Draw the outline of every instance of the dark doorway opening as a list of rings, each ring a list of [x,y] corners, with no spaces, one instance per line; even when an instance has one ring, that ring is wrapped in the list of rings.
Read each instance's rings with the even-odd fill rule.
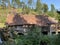
[[[48,35],[48,31],[42,31],[43,36],[44,35]]]
[[[18,35],[25,35],[22,33],[18,33]]]
[[[52,32],[52,34],[56,34],[56,32]]]
[[[57,33],[60,34],[60,32]]]

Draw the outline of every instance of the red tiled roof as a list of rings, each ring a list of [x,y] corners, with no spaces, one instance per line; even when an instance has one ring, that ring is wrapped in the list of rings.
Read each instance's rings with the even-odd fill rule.
[[[41,26],[45,26],[45,25],[54,23],[56,23],[50,20],[49,19],[47,16],[39,15],[8,15],[6,20],[6,24],[11,25],[15,25],[28,24],[35,24]]]

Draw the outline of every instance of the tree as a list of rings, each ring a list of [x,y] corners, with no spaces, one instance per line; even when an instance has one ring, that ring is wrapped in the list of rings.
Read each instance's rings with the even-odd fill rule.
[[[51,12],[55,12],[55,8],[53,4],[51,4]]]
[[[28,5],[31,6],[32,4],[32,0],[28,0]]]
[[[42,13],[42,5],[40,1],[41,0],[37,0],[36,5],[36,10],[39,14]]]
[[[8,8],[10,9],[11,8],[10,1],[11,0],[7,0],[8,4]]]
[[[2,5],[1,5],[3,9],[6,8],[6,0],[1,0]]]
[[[16,8],[16,7],[20,7],[20,0],[12,0],[12,6]]]
[[[55,6],[52,4],[51,5],[51,12],[56,19],[57,12],[56,14]]]
[[[43,8],[42,9],[45,14],[48,10],[48,8],[47,4],[43,4]]]
[[[29,10],[30,13],[31,9],[31,8],[33,0],[28,0],[28,9],[26,10]]]
[[[16,3],[19,9],[20,6],[20,0],[15,0]]]
[[[26,9],[27,7],[24,1],[22,1],[22,10],[24,15],[26,13]]]
[[[60,11],[57,10],[58,15],[57,16],[58,21],[60,22]]]

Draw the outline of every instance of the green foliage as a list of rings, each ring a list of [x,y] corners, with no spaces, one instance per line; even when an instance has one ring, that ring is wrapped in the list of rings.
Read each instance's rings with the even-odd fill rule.
[[[48,14],[48,16],[54,17],[54,13],[50,11],[46,13]]]
[[[57,18],[60,23],[60,14],[59,15],[58,13]]]
[[[27,35],[16,35],[12,29],[11,34],[14,35],[12,36],[16,38],[13,38],[15,39],[9,38],[13,40],[9,40],[5,42],[2,43],[5,45],[40,45],[42,40],[42,42],[45,42],[48,44],[46,45],[59,45],[60,43],[60,34],[58,35],[42,35],[41,30],[42,29],[36,26],[33,26],[29,31],[28,29]]]
[[[49,43],[50,43],[50,42],[49,38],[50,40],[49,36],[45,35],[44,37],[43,35],[41,40],[46,42]]]
[[[20,0],[15,0],[12,2],[16,1],[15,2],[18,6],[19,9],[20,5]]]
[[[60,34],[58,34],[56,39],[55,40],[55,45],[60,45]]]
[[[32,6],[30,5],[32,5],[32,0],[28,0],[28,5]]]
[[[31,29],[31,30],[27,32],[28,34],[24,36],[18,36],[21,38],[17,38],[16,41],[17,45],[21,44],[22,45],[39,45],[40,43],[40,30],[38,28],[34,27],[32,28]],[[38,31],[37,32],[37,30],[38,30]]]
[[[51,4],[51,12],[55,13],[53,12],[55,12],[55,8],[53,4]]]
[[[43,4],[43,11],[44,13],[48,11],[48,7],[47,4]]]
[[[41,0],[37,0],[36,5],[36,10],[38,13],[39,14],[43,13],[42,12],[42,5],[40,1]]]
[[[53,36],[52,35],[51,36],[50,35],[48,36],[48,35],[42,35],[42,33],[41,33],[41,29],[37,27],[32,27],[30,30],[30,31],[28,31],[28,34],[23,36],[18,36],[18,38],[15,39],[15,41],[17,45],[40,45],[40,43],[42,41],[47,43],[47,45],[55,45],[56,42],[55,41],[56,41],[57,37],[56,35],[54,35]],[[58,41],[58,40],[57,41]],[[58,42],[57,43],[58,43]]]

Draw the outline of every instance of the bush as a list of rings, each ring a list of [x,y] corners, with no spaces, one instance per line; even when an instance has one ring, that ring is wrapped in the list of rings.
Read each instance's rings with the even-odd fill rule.
[[[60,45],[60,34],[58,34],[55,40],[55,45]]]
[[[41,37],[39,28],[35,27],[33,27],[29,30],[31,31],[26,32],[29,33],[27,35],[19,36],[15,39],[16,44],[19,45],[40,45],[40,43]]]
[[[56,36],[57,35],[50,35],[52,36],[48,35],[42,35],[41,30],[41,28],[35,26],[31,28],[27,33],[27,35],[15,35],[13,29],[11,32],[13,36],[14,35],[13,37],[16,37],[13,39],[13,43],[10,43],[12,42],[8,40],[4,45],[11,45],[9,44],[13,45],[11,44],[18,45],[41,45],[41,41],[47,45],[59,45],[60,43],[60,34]]]

